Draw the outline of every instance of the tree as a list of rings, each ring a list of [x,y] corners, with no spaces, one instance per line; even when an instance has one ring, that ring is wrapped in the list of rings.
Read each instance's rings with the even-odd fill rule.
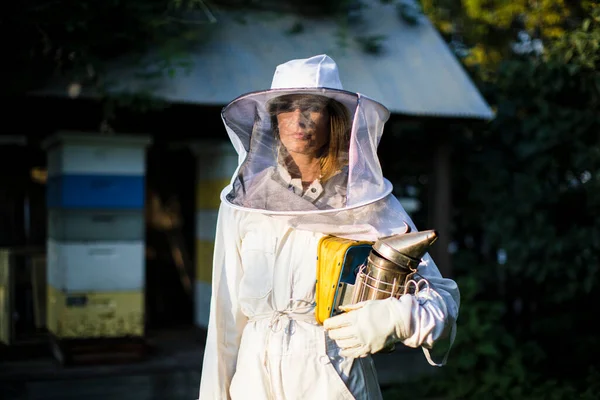
[[[457,183],[456,204],[463,204],[455,218],[462,223],[456,237],[459,249],[455,264],[463,299],[456,344],[446,367],[431,380],[418,385],[433,395],[464,399],[594,399],[600,397],[600,375],[593,358],[600,350],[600,342],[591,324],[588,308],[600,294],[600,157],[600,7],[591,7],[589,14],[578,27],[553,40],[547,38],[544,55],[503,60],[495,71],[493,82],[480,83],[486,97],[498,112],[495,119],[481,132],[466,132],[456,149]]]
[[[512,56],[515,50],[518,52],[528,48],[533,52],[541,50],[540,44],[560,37],[579,25],[583,17],[594,5],[596,1],[544,0],[535,1],[521,0],[421,0],[425,12],[438,28],[456,48],[459,55],[463,56],[465,64],[470,67],[477,67],[486,71],[493,70],[503,60]]]
[[[183,57],[186,41],[197,40],[208,19],[201,12],[203,4],[202,0],[138,0],[130,1],[112,0],[100,2],[58,0],[43,2],[14,2],[9,5],[11,9],[3,14],[0,24],[5,42],[4,51],[12,62],[7,65],[13,78],[9,87],[9,94],[20,94],[44,85],[51,77],[69,72],[74,74],[81,84],[101,85],[106,63],[125,55],[132,57],[142,55],[151,48],[163,54],[166,70]]]
[[[130,65],[138,68],[140,75],[148,82],[160,77],[171,74],[178,68],[190,66],[187,47],[189,43],[201,41],[210,28],[211,15],[203,0],[111,0],[99,2],[64,0],[11,2],[0,18],[1,35],[4,39],[5,69],[9,77],[4,94],[8,99],[25,97],[32,91],[46,87],[49,83],[66,79],[69,84],[65,86],[65,94],[76,99],[85,87],[91,90],[98,105],[103,111],[103,118],[98,122],[100,131],[111,131],[110,121],[115,118],[115,109],[125,107],[135,112],[140,112],[166,106],[148,90],[142,88],[133,92],[109,92],[110,83],[107,79],[107,68],[116,60],[126,58]],[[152,71],[148,74],[146,55],[150,52],[158,56]]]

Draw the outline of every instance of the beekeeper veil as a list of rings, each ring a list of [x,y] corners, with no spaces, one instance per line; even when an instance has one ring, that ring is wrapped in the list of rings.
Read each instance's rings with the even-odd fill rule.
[[[239,164],[229,185],[221,194],[222,201],[232,207],[286,219],[292,227],[360,239],[370,239],[406,230],[406,226],[412,224],[399,202],[391,195],[392,185],[383,175],[377,155],[377,149],[389,111],[381,104],[363,95],[343,90],[336,63],[325,54],[309,58],[294,60],[277,66],[270,90],[248,93],[234,100],[223,109],[222,117],[229,136],[238,154]],[[302,169],[312,174],[300,173]]]

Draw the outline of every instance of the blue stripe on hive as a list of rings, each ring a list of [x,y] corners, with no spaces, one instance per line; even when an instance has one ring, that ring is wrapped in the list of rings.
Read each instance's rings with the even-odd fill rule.
[[[132,176],[116,175],[98,175],[68,174],[49,178],[47,184],[47,208],[89,209],[96,208],[107,209],[143,209],[145,202],[145,175]]]

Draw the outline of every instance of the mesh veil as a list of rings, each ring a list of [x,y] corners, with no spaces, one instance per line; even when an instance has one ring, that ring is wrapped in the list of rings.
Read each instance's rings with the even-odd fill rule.
[[[363,95],[336,89],[317,88],[303,89],[296,88],[292,90],[278,89],[250,93],[237,98],[223,109],[222,118],[229,136],[238,154],[238,166],[230,183],[221,194],[222,201],[232,207],[251,212],[257,212],[285,219],[291,227],[355,239],[374,240],[379,237],[404,232],[409,225],[413,230],[412,222],[399,202],[391,193],[392,185],[383,176],[377,153],[377,148],[390,113],[383,105]],[[335,100],[346,108],[349,128],[349,139],[343,152],[339,152],[345,157],[341,171],[322,186],[326,188],[317,201],[308,201],[289,189],[279,177],[281,169],[281,145],[277,137],[269,104],[282,96],[299,93],[320,96]]]

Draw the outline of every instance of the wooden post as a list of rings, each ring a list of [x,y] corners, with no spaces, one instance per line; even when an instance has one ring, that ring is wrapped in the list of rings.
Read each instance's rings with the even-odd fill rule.
[[[437,241],[432,248],[431,255],[436,263],[441,273],[445,277],[452,277],[452,264],[451,255],[448,250],[451,242],[451,213],[452,209],[451,196],[451,178],[452,174],[451,155],[451,146],[449,134],[445,132],[439,134],[433,133],[435,138],[434,143],[432,178],[432,189],[430,193],[430,198],[429,213],[431,222],[430,226],[438,231],[439,237]]]

